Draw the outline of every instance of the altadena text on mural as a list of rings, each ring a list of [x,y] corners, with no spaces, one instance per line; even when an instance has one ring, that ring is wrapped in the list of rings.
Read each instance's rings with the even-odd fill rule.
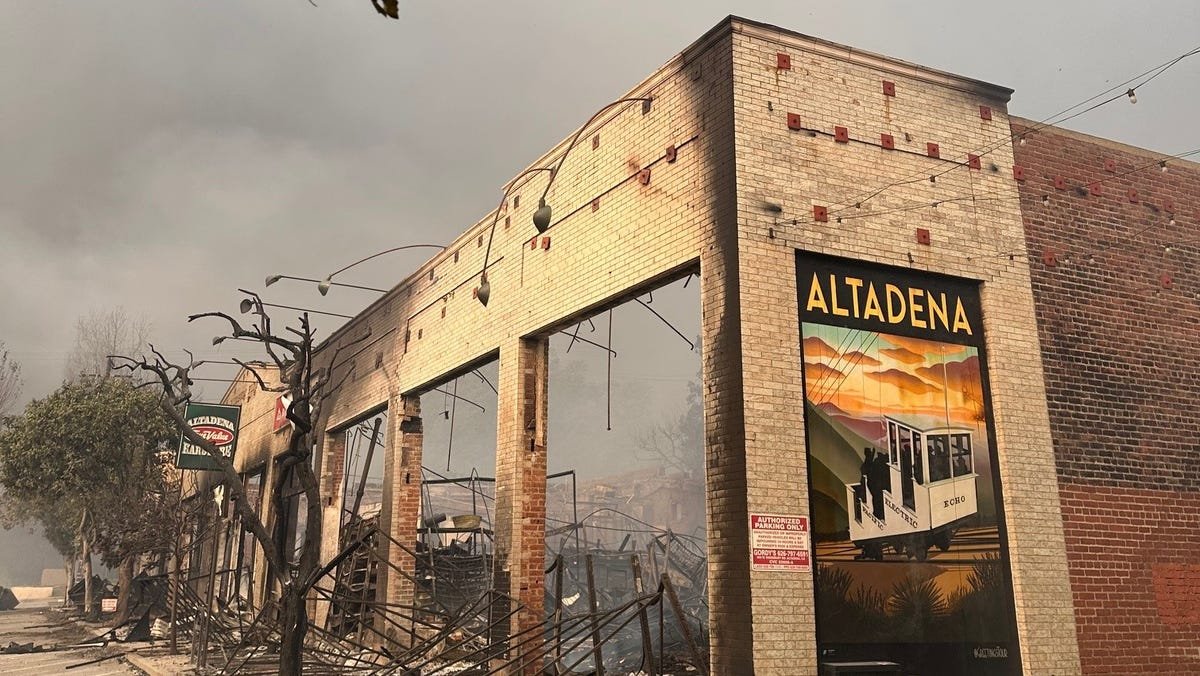
[[[839,317],[847,317],[889,325],[907,325],[913,328],[947,332],[971,336],[975,333],[959,295],[933,291],[913,286],[901,286],[887,282],[880,288],[872,281],[846,275],[830,274],[826,276],[814,273],[808,291],[805,311]]]

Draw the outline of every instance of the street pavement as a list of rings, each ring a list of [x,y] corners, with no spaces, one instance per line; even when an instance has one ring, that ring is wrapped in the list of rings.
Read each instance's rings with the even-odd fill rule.
[[[121,647],[103,648],[65,648],[71,645],[83,642],[104,631],[102,627],[92,630],[65,620],[61,614],[52,612],[45,608],[20,608],[0,612],[0,651],[13,642],[20,644],[33,643],[54,651],[20,654],[0,654],[0,675],[37,676],[41,674],[67,673],[78,676],[139,675],[143,673],[119,657],[84,666],[71,667],[88,661],[121,652]]]

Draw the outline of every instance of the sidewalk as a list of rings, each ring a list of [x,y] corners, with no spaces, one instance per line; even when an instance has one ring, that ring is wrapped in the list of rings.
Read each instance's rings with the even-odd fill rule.
[[[85,676],[115,676],[136,675],[142,673],[125,661],[123,646],[75,648],[70,646],[88,641],[100,631],[89,632],[86,627],[67,620],[63,615],[44,608],[20,608],[0,612],[0,651],[13,643],[20,645],[32,643],[43,651],[17,654],[0,654],[0,673],[24,676],[63,673]]]

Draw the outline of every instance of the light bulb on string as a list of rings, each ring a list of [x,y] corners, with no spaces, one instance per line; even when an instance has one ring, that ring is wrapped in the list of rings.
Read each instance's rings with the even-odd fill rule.
[[[1024,135],[1020,135],[1019,138],[1018,142],[1020,146],[1025,146],[1026,144],[1026,139]]]
[[[1131,104],[1137,104],[1137,99],[1136,95],[1135,90],[1131,88],[1131,89],[1127,90],[1126,94],[1128,97]]]
[[[1165,160],[1161,160],[1159,164],[1161,173],[1166,173],[1168,172],[1168,168],[1167,163]]]
[[[1048,195],[1043,195],[1042,198],[1042,202],[1043,206],[1049,206],[1050,201]]]

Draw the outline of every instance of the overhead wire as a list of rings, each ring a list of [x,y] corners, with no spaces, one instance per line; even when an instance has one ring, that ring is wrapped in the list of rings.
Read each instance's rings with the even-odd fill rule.
[[[1152,81],[1185,59],[1200,53],[1199,45],[1163,63],[1153,67],[1103,91],[1037,122],[1034,126],[1017,134],[1009,134],[993,143],[986,145],[972,153],[983,157],[1018,138],[1033,133],[1037,133],[1046,128],[1055,127],[1121,98],[1128,97],[1130,93]],[[855,197],[830,204],[830,215],[858,206],[892,188],[927,180],[931,177],[939,177],[967,165],[955,160],[953,166],[933,174],[946,160],[924,171],[913,174],[869,192],[859,193],[867,197]],[[1148,75],[1146,79],[1114,96],[1110,97],[1076,112],[1071,112],[1130,84]]]

